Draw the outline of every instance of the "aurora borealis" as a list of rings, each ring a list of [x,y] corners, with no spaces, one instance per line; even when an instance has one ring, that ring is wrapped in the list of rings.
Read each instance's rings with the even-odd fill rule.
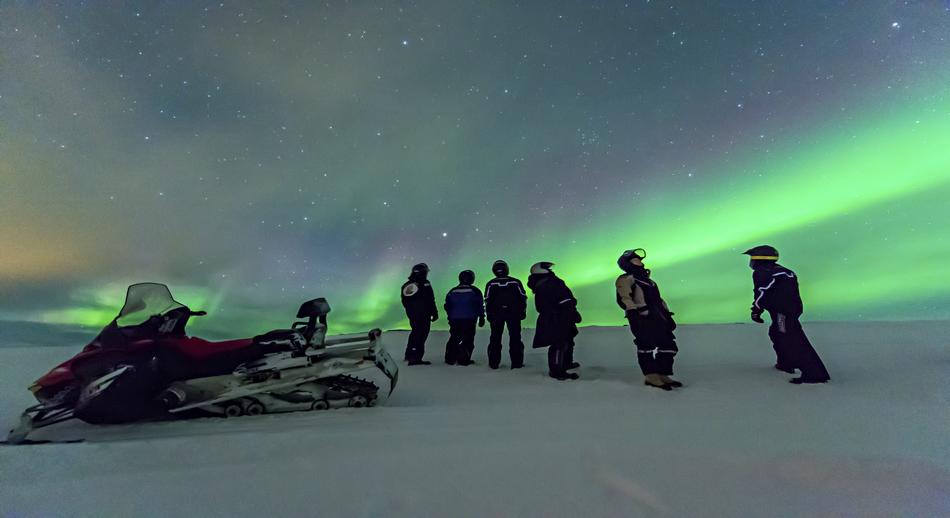
[[[287,325],[301,300],[325,295],[333,306],[332,331],[404,326],[398,291],[412,263],[427,261],[438,296],[453,286],[458,270],[473,269],[484,285],[493,260],[504,257],[522,279],[533,261],[548,260],[575,291],[587,325],[622,325],[612,292],[616,257],[626,248],[641,247],[678,320],[685,323],[746,321],[751,294],[750,272],[740,251],[761,243],[773,244],[801,278],[807,320],[950,319],[950,104],[950,6],[945,2],[734,1],[714,3],[644,0],[623,2],[155,2],[136,4],[3,2],[0,6],[0,319],[101,326],[118,311],[126,283],[164,281],[182,302],[210,313],[193,331],[234,336]]]

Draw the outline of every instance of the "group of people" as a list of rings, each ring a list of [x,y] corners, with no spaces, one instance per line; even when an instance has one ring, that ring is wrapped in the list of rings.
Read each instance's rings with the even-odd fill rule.
[[[484,294],[475,284],[475,273],[469,269],[459,272],[459,283],[446,294],[444,307],[449,323],[449,335],[444,358],[446,365],[472,366],[476,329],[490,323],[490,336],[487,354],[490,369],[498,369],[501,362],[503,333],[508,328],[511,369],[524,367],[524,345],[521,339],[521,322],[526,318],[527,294],[521,281],[511,276],[506,261],[498,260],[491,266],[494,277],[486,284]],[[768,312],[771,318],[769,333],[776,355],[775,369],[794,374],[799,369],[802,375],[790,380],[794,384],[827,382],[830,377],[820,358],[808,340],[799,320],[803,310],[796,274],[778,263],[778,251],[767,244],[746,250],[753,271],[754,297],[751,309],[751,320],[763,324],[763,313]],[[639,248],[625,251],[616,262],[622,272],[615,282],[617,303],[624,312],[633,336],[645,385],[669,391],[684,385],[672,377],[674,360],[678,350],[674,333],[676,326],[673,315],[644,264],[645,251]],[[549,376],[558,380],[576,380],[580,376],[574,371],[580,366],[574,359],[574,341],[582,318],[571,290],[552,270],[553,263],[544,261],[531,266],[527,286],[532,291],[538,315],[533,348],[548,347]],[[405,354],[408,365],[431,365],[424,357],[425,345],[432,324],[439,316],[433,289],[428,279],[429,267],[422,262],[414,266],[401,290],[402,300],[411,328]]]

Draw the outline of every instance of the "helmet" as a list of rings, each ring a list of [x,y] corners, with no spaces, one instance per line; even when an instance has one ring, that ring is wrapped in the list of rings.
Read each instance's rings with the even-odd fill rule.
[[[426,275],[430,270],[426,263],[418,263],[412,267],[411,272],[412,275]]]
[[[773,247],[769,245],[760,245],[743,252],[744,255],[749,255],[751,260],[777,261],[779,258],[779,252]]]
[[[470,270],[465,270],[460,272],[458,276],[459,282],[462,284],[469,285],[475,283],[475,273]]]
[[[492,267],[492,271],[496,276],[501,277],[509,275],[509,267],[507,263],[503,260],[499,259],[493,263]]]
[[[637,258],[641,260],[645,258],[646,254],[645,250],[641,248],[637,248],[635,249],[631,249],[624,251],[618,259],[617,263],[620,268],[626,271],[630,262],[633,258]]]
[[[546,274],[553,273],[550,268],[555,264],[551,262],[544,261],[533,264],[530,270],[530,274]]]

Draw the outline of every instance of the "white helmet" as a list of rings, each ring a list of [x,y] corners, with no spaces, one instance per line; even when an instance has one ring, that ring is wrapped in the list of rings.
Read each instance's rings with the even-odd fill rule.
[[[530,271],[531,274],[547,274],[552,273],[551,267],[555,264],[551,262],[543,261],[535,264],[531,266]]]

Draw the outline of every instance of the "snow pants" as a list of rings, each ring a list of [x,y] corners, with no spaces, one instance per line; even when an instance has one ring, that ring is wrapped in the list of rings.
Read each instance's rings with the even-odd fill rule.
[[[554,376],[566,373],[573,359],[573,349],[574,345],[572,339],[559,339],[550,345],[548,349],[548,354],[549,374]]]
[[[472,319],[458,319],[456,320],[449,320],[450,334],[446,347],[445,356],[445,363],[452,365],[456,364],[465,365],[469,364],[474,350],[474,341],[476,333],[476,320]]]
[[[499,318],[489,321],[491,334],[487,350],[488,361],[490,368],[496,368],[500,365],[502,349],[502,336],[506,325],[508,329],[509,345],[509,353],[512,367],[522,366],[524,361],[524,345],[521,338],[521,320],[516,317],[508,317],[506,318]]]
[[[674,359],[678,351],[673,332],[665,322],[646,317],[634,316],[629,316],[628,319],[637,349],[637,359],[643,375],[651,374],[672,375]]]
[[[802,326],[797,315],[787,315],[780,313],[771,313],[772,321],[769,332],[780,365],[801,370],[802,378],[807,381],[816,382],[822,382],[830,380],[830,376],[825,366],[805,334]]]
[[[409,321],[411,330],[409,334],[404,358],[408,361],[413,362],[422,360],[425,352],[425,343],[430,332],[431,326],[431,319],[426,315],[425,317],[410,317]]]

